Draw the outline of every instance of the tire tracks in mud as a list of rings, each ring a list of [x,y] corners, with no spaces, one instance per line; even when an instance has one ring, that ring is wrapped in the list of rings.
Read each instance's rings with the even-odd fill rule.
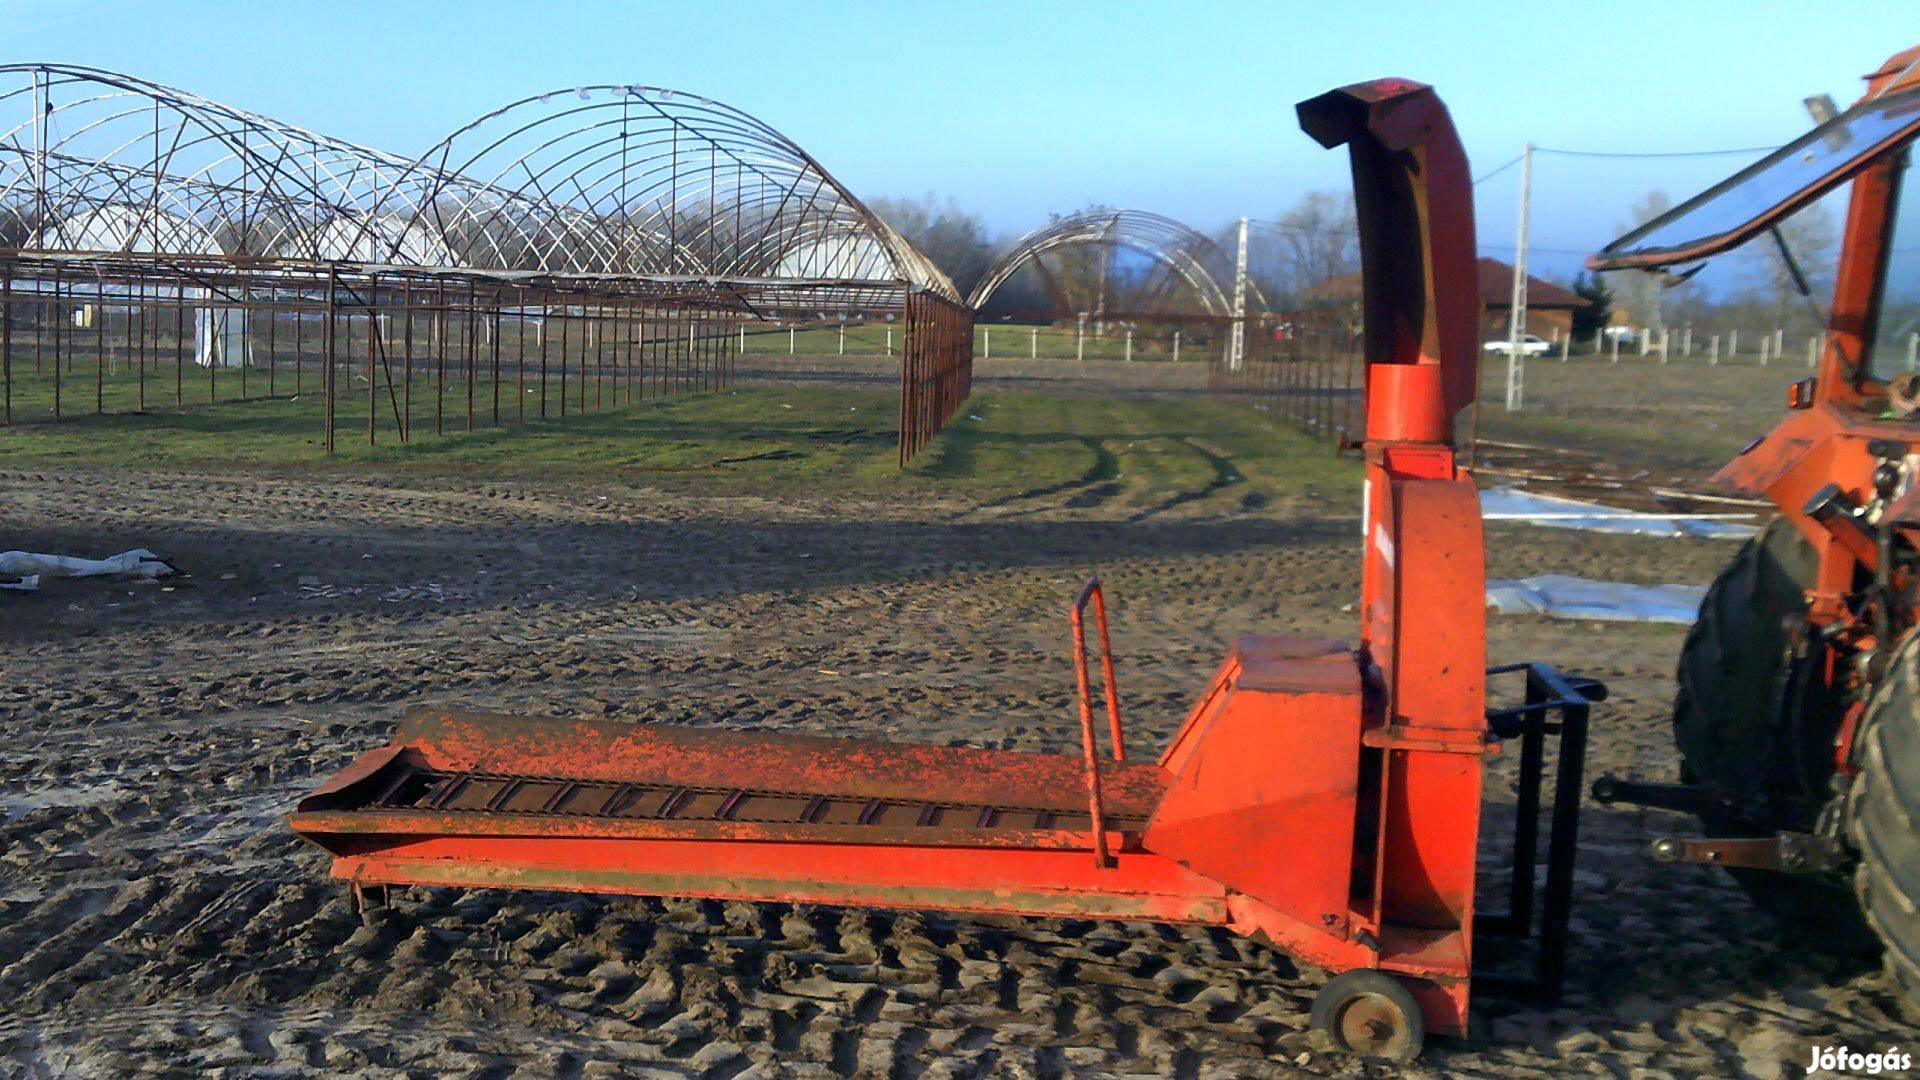
[[[1356,569],[1349,521],[1309,526],[1255,517],[1197,531],[1180,517],[1232,498],[1217,462],[1207,492],[1127,525],[1116,501],[1036,512],[1017,530],[874,503],[858,532],[818,530],[846,505],[782,505],[631,490],[571,493],[536,485],[262,478],[68,476],[51,470],[0,472],[25,538],[71,536],[99,506],[114,529],[155,521],[177,529],[184,561],[211,568],[283,560],[280,576],[227,582],[205,572],[173,594],[142,593],[105,612],[127,587],[87,582],[12,608],[0,641],[34,658],[0,676],[9,737],[0,748],[0,1055],[26,1073],[238,1070],[307,1073],[516,1070],[591,1077],[652,1068],[666,1075],[1286,1075],[1351,1072],[1303,1030],[1316,975],[1253,943],[1203,930],[1065,920],[982,920],[790,906],[413,890],[370,926],[281,819],[296,798],[385,734],[401,706],[415,701],[1033,749],[1074,746],[1065,606],[1082,573],[1098,568],[1109,585],[1130,745],[1146,754],[1173,728],[1232,636],[1247,629],[1345,636]],[[1484,996],[1476,1042],[1437,1044],[1427,1067],[1503,1078],[1553,1070],[1761,1072],[1811,1040],[1868,1045],[1898,1024],[1875,980],[1769,941],[1742,897],[1708,871],[1649,867],[1637,857],[1651,824],[1630,814],[1589,813],[1568,1001],[1553,1009]],[[1671,761],[1663,717],[1676,634],[1525,621],[1495,624],[1496,646],[1606,675],[1616,691],[1596,729],[1592,768],[1653,773]],[[1715,556],[1641,542],[1511,532],[1493,549],[1501,565],[1593,573],[1611,560]],[[281,544],[260,518],[327,523],[312,545]],[[383,589],[428,577],[450,598],[385,601]],[[297,583],[304,574],[363,589],[310,598]],[[533,529],[558,550],[531,558],[512,545]],[[994,551],[995,544],[1050,544],[1045,551]]]

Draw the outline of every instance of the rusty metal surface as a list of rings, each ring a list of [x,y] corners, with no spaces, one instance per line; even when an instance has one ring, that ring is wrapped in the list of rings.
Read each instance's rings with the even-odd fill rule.
[[[830,789],[719,787],[653,782],[639,776],[617,779],[437,769],[418,748],[395,746],[373,751],[299,804],[294,829],[315,840],[330,835],[442,834],[769,839],[809,839],[824,842],[913,843],[979,843],[1044,847],[1083,847],[1092,822],[1088,813],[1036,805],[878,797]],[[1146,824],[1143,814],[1110,817],[1111,828],[1136,832]]]
[[[607,721],[544,719],[452,711],[415,712],[404,719],[394,741],[415,750],[423,766],[442,771],[550,777],[692,788],[823,793],[896,802],[1024,807],[1058,814],[1085,813],[1084,778],[1077,758],[1041,752],[995,750]],[[1103,765],[1109,809],[1123,819],[1149,816],[1167,781],[1164,771],[1150,764]]]
[[[899,463],[904,467],[943,427],[971,393],[973,366],[973,311],[931,292],[909,293],[905,302],[906,330],[900,370],[899,435]]]
[[[1096,870],[1080,851],[952,847],[930,848],[784,843],[691,843],[669,840],[637,840],[605,843],[519,838],[459,837],[419,841],[386,853],[344,856],[335,862],[334,876],[358,883],[501,887],[704,898],[781,897],[792,902],[967,911],[977,913],[1131,919],[1222,924],[1229,920],[1229,894],[1216,883],[1156,856],[1118,853],[1112,869]]]

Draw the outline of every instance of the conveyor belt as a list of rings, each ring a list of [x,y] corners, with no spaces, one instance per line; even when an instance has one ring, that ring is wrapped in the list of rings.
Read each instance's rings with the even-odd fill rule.
[[[871,798],[857,795],[742,788],[699,787],[496,773],[445,771],[398,763],[389,767],[392,775],[367,789],[375,793],[364,803],[339,809],[357,811],[546,815],[603,819],[861,826],[1038,830],[1084,830],[1090,828],[1090,814],[1034,807]],[[1126,830],[1144,829],[1144,817],[1109,816],[1108,827]]]

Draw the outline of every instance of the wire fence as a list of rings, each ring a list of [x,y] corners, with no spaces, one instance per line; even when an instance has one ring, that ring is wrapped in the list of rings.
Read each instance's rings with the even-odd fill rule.
[[[903,467],[948,421],[971,392],[973,360],[972,346],[973,311],[930,292],[915,292],[906,297],[907,330],[901,372],[899,462]]]
[[[322,444],[330,452],[346,431],[363,431],[369,444],[609,409],[646,398],[723,388],[731,382],[740,322],[735,313],[688,304],[588,298],[369,274],[347,280],[334,273],[302,281],[282,272],[264,280],[210,287],[171,281],[72,274],[0,263],[0,393],[8,426],[320,396]]]
[[[844,353],[898,342],[901,399],[900,460],[904,464],[944,425],[972,389],[971,311],[928,290],[876,292],[865,321],[844,318],[827,326],[773,326],[740,297],[740,283],[670,283],[660,295],[500,282],[491,279],[285,263],[268,270],[183,273],[127,259],[117,272],[42,259],[0,260],[0,413],[7,427],[28,429],[90,418],[188,412],[245,403],[280,402],[242,421],[266,427],[306,426],[326,454],[350,438],[372,446],[612,410],[652,399],[722,390],[737,384],[741,353],[767,352],[769,343]],[[772,286],[773,310],[791,319],[800,302]]]
[[[1210,355],[1208,392],[1248,403],[1340,448],[1359,436],[1365,382],[1360,325],[1331,310],[1306,310],[1247,319],[1245,326],[1245,346],[1238,358],[1230,346]]]

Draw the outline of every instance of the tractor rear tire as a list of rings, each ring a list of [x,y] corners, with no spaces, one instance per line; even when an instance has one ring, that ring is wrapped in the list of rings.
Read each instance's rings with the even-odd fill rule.
[[[1910,1009],[1920,1015],[1920,633],[1909,633],[1873,696],[1856,737],[1854,760],[1859,769],[1849,790],[1848,803],[1851,838],[1860,855],[1854,883],[1865,918],[1886,946],[1886,965],[1896,984],[1903,989]]]
[[[1791,692],[1790,625],[1805,612],[1805,590],[1815,581],[1817,554],[1790,522],[1775,519],[1759,536],[1747,541],[1709,589],[1681,653],[1673,724],[1687,782],[1704,782],[1765,809],[1761,821],[1702,814],[1702,827],[1711,836],[1757,835],[1779,830],[1816,832],[1832,759],[1831,738],[1841,716],[1838,703]],[[1792,874],[1730,868],[1729,872],[1761,909],[1824,950],[1849,955],[1873,954],[1880,946],[1863,919],[1848,874]],[[1830,763],[1816,776],[1807,776],[1806,761]],[[1788,715],[1795,710],[1819,710],[1819,716]]]

